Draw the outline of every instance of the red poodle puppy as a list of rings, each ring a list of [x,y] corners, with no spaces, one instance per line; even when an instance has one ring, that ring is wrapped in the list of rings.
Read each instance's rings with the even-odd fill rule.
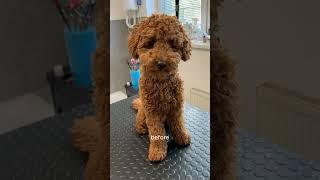
[[[134,28],[128,39],[128,45],[129,51],[134,58],[139,58],[140,62],[141,76],[139,86],[141,96],[133,101],[133,107],[138,110],[136,118],[135,127],[136,131],[140,134],[149,133],[149,153],[148,157],[150,161],[161,161],[166,157],[167,151],[167,143],[165,139],[166,133],[165,126],[168,126],[171,131],[174,141],[179,145],[187,145],[191,143],[191,138],[185,126],[183,114],[184,97],[183,88],[183,82],[179,76],[178,71],[178,65],[181,60],[185,61],[189,59],[191,54],[191,46],[190,41],[185,32],[182,26],[175,16],[164,15],[153,15],[140,22]]]

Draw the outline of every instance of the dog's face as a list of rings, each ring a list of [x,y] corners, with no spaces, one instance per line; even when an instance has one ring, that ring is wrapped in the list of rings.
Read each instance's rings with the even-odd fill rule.
[[[189,59],[191,54],[191,47],[189,38],[186,35],[182,26],[175,16],[159,15],[154,15],[142,21],[134,27],[134,28],[128,39],[128,43],[129,51],[134,58],[139,58],[141,63],[141,67],[144,72],[149,75],[156,76],[159,78],[168,76],[177,72],[178,68],[178,64],[181,60],[185,61]]]

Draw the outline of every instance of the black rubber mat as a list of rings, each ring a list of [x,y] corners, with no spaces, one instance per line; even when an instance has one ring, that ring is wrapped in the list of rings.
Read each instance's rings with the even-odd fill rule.
[[[140,136],[135,133],[134,129],[135,113],[130,107],[133,97],[116,103],[111,106],[111,175],[112,179],[208,179],[209,177],[209,113],[203,112],[189,105],[186,105],[185,112],[186,125],[192,136],[192,144],[188,147],[180,149],[173,145],[169,147],[167,158],[163,162],[157,163],[150,163],[147,158],[148,148],[148,141],[147,136]],[[269,142],[250,133],[241,129],[239,131],[239,143],[237,147],[237,173],[240,180],[320,180],[320,161],[305,160],[304,158],[296,154]]]
[[[209,114],[187,104],[185,110],[186,124],[192,135],[192,141],[191,145],[185,148],[178,148],[172,144],[169,147],[167,158],[163,162],[157,163],[150,163],[147,158],[148,148],[148,141],[146,136],[140,136],[135,133],[133,128],[135,113],[130,106],[132,98],[130,98],[111,105],[111,175],[112,179],[205,179],[209,179]],[[91,105],[85,105],[76,108],[69,112],[49,118],[19,129],[0,135],[0,180],[55,180],[79,180],[83,179],[83,174],[86,158],[86,154],[81,153],[72,147],[70,132],[74,119],[93,114],[93,110]],[[262,139],[241,129],[239,132],[239,144],[237,150],[238,163],[237,164],[239,176],[241,180],[320,180],[320,161],[305,160],[300,156]]]
[[[177,147],[174,143],[170,143],[166,159],[158,163],[150,163],[147,156],[148,152],[148,140],[147,135],[143,136],[138,136],[134,129],[135,112],[131,107],[131,102],[136,97],[132,97],[118,102],[111,105],[111,167],[111,180],[124,179],[144,179],[148,180],[155,179],[164,179],[168,180],[175,179],[209,179],[210,173],[210,139],[209,112],[203,112],[196,108],[186,104],[185,111],[185,116],[186,126],[192,137],[191,145],[183,148]]]
[[[0,135],[0,180],[64,180],[74,180],[83,179],[83,172],[87,155],[81,153],[72,147],[70,132],[74,119],[92,114],[92,106],[88,105],[84,105],[77,108],[70,112],[61,114],[15,130],[4,134]]]
[[[238,168],[240,180],[320,180],[320,161],[305,160],[297,154],[289,151],[274,144],[270,143],[262,138],[258,138],[253,134],[247,132],[241,129],[239,135],[238,158]]]

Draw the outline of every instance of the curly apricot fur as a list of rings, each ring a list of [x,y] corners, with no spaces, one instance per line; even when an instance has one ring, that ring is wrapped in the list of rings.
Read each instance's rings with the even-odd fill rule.
[[[109,47],[107,41],[107,20],[106,18],[108,13],[107,8],[107,0],[97,0],[97,32],[99,40],[97,49],[93,58],[93,65],[94,91],[93,100],[95,107],[95,116],[83,118],[82,120],[76,122],[72,129],[73,143],[75,147],[82,151],[87,152],[89,155],[84,174],[84,178],[87,180],[105,180],[110,179],[109,173],[110,169],[109,164],[110,159],[109,156],[109,128],[110,124],[107,119],[109,111],[108,112],[109,104],[108,100],[109,98],[109,93],[107,88],[108,80],[108,75],[109,64],[107,60]]]
[[[178,64],[181,60],[185,61],[189,59],[191,54],[191,48],[190,41],[185,32],[182,26],[176,17],[164,15],[154,15],[145,19],[135,26],[128,39],[128,43],[129,51],[133,57],[140,59],[141,65],[141,76],[139,85],[140,93],[140,98],[133,101],[133,107],[138,110],[136,118],[135,129],[140,134],[149,133],[149,136],[166,136],[165,126],[169,125],[174,141],[179,145],[187,145],[191,143],[191,138],[185,126],[183,115],[183,107],[184,103],[183,92],[183,82],[180,78],[178,72]],[[167,142],[163,140],[152,140],[150,138],[149,153],[148,157],[150,161],[161,161],[166,157],[167,149]],[[160,69],[158,65],[159,61],[166,66]]]

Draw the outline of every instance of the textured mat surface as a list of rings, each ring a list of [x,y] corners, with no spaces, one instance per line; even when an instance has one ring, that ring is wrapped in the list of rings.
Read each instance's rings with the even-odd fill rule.
[[[0,180],[39,180],[55,179],[60,180],[73,180],[82,179],[86,159],[86,155],[80,153],[72,147],[70,132],[74,119],[92,114],[92,106],[85,105],[77,108],[70,112],[55,116],[15,130],[7,133],[0,136]]]
[[[112,179],[208,179],[209,175],[209,131],[209,114],[201,111],[191,106],[186,106],[185,112],[187,127],[190,131],[192,135],[192,143],[189,147],[183,148],[178,148],[172,144],[169,147],[167,159],[160,163],[150,163],[147,159],[148,141],[146,136],[139,136],[134,132],[133,127],[135,113],[130,107],[131,98],[118,102],[111,106],[111,173]],[[86,155],[79,152],[72,147],[71,142],[70,132],[74,119],[89,115],[93,112],[92,106],[88,105],[84,105],[74,109],[70,112],[55,116],[15,130],[2,135],[0,135],[0,180],[25,180],[34,179],[81,180],[86,160]],[[320,161],[308,161],[297,155],[279,147],[241,129],[239,134],[238,159],[238,173],[241,180],[320,180]]]
[[[147,135],[143,136],[138,136],[134,129],[135,112],[131,107],[131,101],[136,97],[131,97],[125,100],[120,101],[111,105],[111,175],[111,179],[148,179],[146,180],[155,179],[209,179],[210,171],[210,140],[209,113],[200,111],[200,110],[189,105],[186,105],[185,110],[185,116],[186,126],[192,137],[192,141],[190,146],[182,148],[178,148],[174,143],[170,143],[167,156],[165,160],[159,163],[150,163],[147,158],[148,150],[148,140]]]
[[[247,131],[240,130],[239,136],[238,157],[238,165],[239,175],[241,180],[320,180],[320,161],[309,161],[305,160],[300,156],[294,153],[291,153],[284,149],[274,144],[268,142],[251,134],[246,132]]]

